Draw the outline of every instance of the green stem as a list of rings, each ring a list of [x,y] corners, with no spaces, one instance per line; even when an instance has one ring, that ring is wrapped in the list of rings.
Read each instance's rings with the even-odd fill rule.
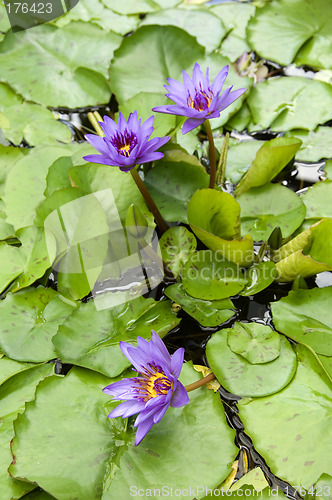
[[[215,380],[215,375],[212,373],[193,383],[186,386],[185,387],[186,391],[189,392],[209,383]]]
[[[130,172],[137,186],[145,200],[148,207],[152,213],[159,228],[162,234],[168,229],[168,227],[156,205],[146,187],[144,183],[140,177],[136,167],[132,169],[131,168]]]
[[[214,189],[215,185],[216,171],[216,160],[215,149],[212,131],[209,121],[210,120],[206,120],[204,124],[205,126],[206,131],[209,143],[210,165],[210,177],[209,188]]]

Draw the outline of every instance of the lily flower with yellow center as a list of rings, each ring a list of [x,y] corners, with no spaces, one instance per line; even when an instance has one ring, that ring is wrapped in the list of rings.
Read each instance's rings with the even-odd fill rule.
[[[138,413],[134,425],[137,429],[135,440],[136,447],[153,426],[161,420],[170,406],[175,407],[181,407],[190,402],[186,389],[178,379],[182,368],[184,356],[184,348],[179,348],[171,357],[165,345],[156,332],[152,331],[152,338],[150,342],[137,336],[138,347],[135,347],[121,340],[120,347],[123,353],[139,373],[140,376],[121,380],[110,385],[103,389],[105,393],[111,395],[114,399],[122,401],[109,415],[110,418],[121,416],[125,418]]]

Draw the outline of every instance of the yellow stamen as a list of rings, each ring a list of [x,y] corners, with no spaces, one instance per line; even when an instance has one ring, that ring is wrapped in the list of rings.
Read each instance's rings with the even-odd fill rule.
[[[129,152],[130,148],[130,145],[128,144],[125,145],[119,148],[120,154],[121,154],[126,157],[129,157],[130,151]]]

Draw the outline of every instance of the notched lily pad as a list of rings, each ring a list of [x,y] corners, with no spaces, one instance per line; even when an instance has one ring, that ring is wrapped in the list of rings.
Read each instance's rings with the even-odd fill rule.
[[[252,364],[261,364],[266,363],[275,359],[280,355],[280,335],[269,327],[258,323],[235,323],[233,329],[228,331],[228,345],[234,353],[239,354]]]

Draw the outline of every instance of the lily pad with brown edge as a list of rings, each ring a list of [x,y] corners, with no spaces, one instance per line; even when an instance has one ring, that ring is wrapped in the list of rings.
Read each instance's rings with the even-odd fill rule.
[[[280,337],[280,355],[271,361],[258,364],[253,364],[240,354],[238,354],[232,351],[229,340],[233,334],[232,329],[224,329],[212,335],[207,344],[206,353],[209,364],[213,372],[220,383],[227,391],[242,397],[252,397],[257,398],[277,393],[285,387],[292,379],[296,371],[297,364],[296,355],[289,341],[283,336]],[[263,339],[262,332],[256,331],[257,337]],[[265,328],[270,329],[267,325]]]

